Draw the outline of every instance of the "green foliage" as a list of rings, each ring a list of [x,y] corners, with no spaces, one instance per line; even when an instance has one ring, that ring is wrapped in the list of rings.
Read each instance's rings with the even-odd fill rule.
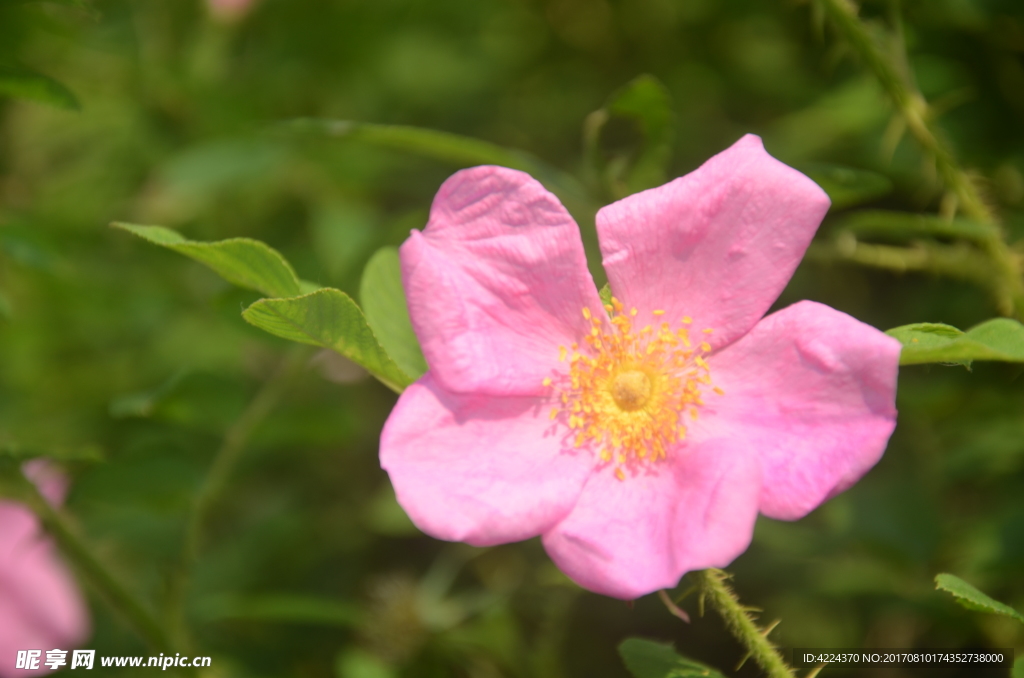
[[[216,272],[229,282],[248,289],[253,289],[271,297],[289,297],[301,294],[300,282],[290,264],[276,251],[260,241],[247,238],[235,238],[214,242],[199,242],[188,240],[173,230],[158,226],[142,226],[114,222],[113,226],[135,234],[152,243],[168,248],[202,263]]]
[[[930,323],[920,323],[902,326],[888,330],[887,334],[899,340],[903,345],[900,361],[901,366],[928,363],[958,363],[967,365],[976,360],[994,360],[1012,362],[1024,362],[1024,324],[1008,319],[993,319],[980,324],[964,332],[949,325]]]
[[[81,107],[78,99],[65,85],[45,75],[24,68],[11,66],[1,66],[0,71],[0,97],[6,96],[39,102],[63,109],[77,110]]]
[[[339,290],[326,288],[301,296],[285,299],[264,299],[256,302],[243,311],[243,317],[251,324],[284,339],[331,349],[360,365],[391,389],[400,392],[413,381],[392,359],[378,341],[361,310],[349,296]]]
[[[1012,608],[1000,602],[993,599],[967,582],[949,573],[941,573],[935,577],[936,589],[949,592],[959,604],[967,609],[1003,615],[1024,623],[1024,615]]]
[[[629,638],[621,643],[618,648],[619,653],[628,670],[636,678],[724,678],[723,674],[707,666],[680,656],[671,645],[656,642],[639,638]]]
[[[409,126],[377,124],[345,120],[296,119],[280,127],[279,131],[300,137],[319,136],[348,140],[417,155],[461,166],[498,165],[526,172],[544,184],[562,200],[570,211],[589,208],[588,199],[575,179],[526,152],[507,148],[481,140],[451,133]]]
[[[290,594],[263,594],[242,597],[236,596],[227,596],[206,601],[202,604],[201,615],[209,621],[240,620],[295,624],[305,624],[334,626],[347,628],[355,626],[360,622],[360,609],[350,602],[326,600],[322,598]]]
[[[974,222],[963,218],[947,219],[929,215],[881,210],[862,210],[845,216],[837,224],[858,237],[908,240],[926,237],[951,238],[959,238],[979,243],[983,243],[999,236],[995,226]]]
[[[589,163],[600,174],[614,198],[620,198],[666,182],[666,173],[671,160],[673,143],[675,134],[671,95],[666,87],[652,75],[641,75],[613,94],[603,107],[589,116],[584,127],[584,140]],[[612,153],[610,158],[606,158],[601,138],[608,124],[617,120],[627,120],[635,124],[640,140],[636,148]]]
[[[1024,657],[1018,657],[1015,661],[1012,669],[1011,678],[1024,678]]]
[[[99,447],[92,445],[77,447],[70,447],[50,446],[46,447],[25,445],[9,442],[0,442],[0,457],[20,462],[38,458],[46,458],[62,462],[99,462],[104,460],[105,455]]]
[[[400,262],[397,250],[391,247],[385,247],[377,251],[366,264],[360,284],[360,298],[367,321],[385,349],[402,371],[415,381],[428,369],[411,323],[402,284]]]
[[[884,175],[880,173],[823,163],[801,164],[800,169],[826,192],[831,200],[831,212],[839,211],[873,201],[891,193],[894,187],[892,181]]]

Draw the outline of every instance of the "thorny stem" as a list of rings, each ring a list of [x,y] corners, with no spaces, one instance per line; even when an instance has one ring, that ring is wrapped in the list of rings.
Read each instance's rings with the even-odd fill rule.
[[[276,406],[287,387],[307,359],[309,352],[306,346],[292,346],[281,360],[275,371],[265,382],[246,408],[227,430],[203,483],[194,500],[188,519],[179,564],[169,585],[167,612],[168,626],[181,647],[188,649],[189,640],[184,621],[184,603],[192,570],[197,560],[202,543],[203,532],[211,509],[221,494],[242,456],[252,432]]]
[[[882,52],[858,17],[857,8],[850,0],[819,0],[825,12],[845,39],[857,52],[881,84],[904,120],[909,131],[934,162],[936,171],[957,207],[970,219],[984,224],[996,224],[995,216],[983,200],[968,174],[958,166],[952,153],[932,124],[934,113],[925,99],[909,81]],[[999,232],[995,232],[979,245],[988,256],[997,274],[996,299],[1001,313],[1024,317],[1024,274],[1022,264],[1009,247]]]
[[[24,492],[27,502],[39,519],[43,527],[54,539],[67,559],[75,565],[77,569],[154,650],[168,652],[173,648],[170,638],[154,617],[135,596],[94,555],[70,526],[62,514],[48,503],[31,481],[24,479],[20,489]]]
[[[702,598],[710,602],[720,614],[731,632],[747,649],[749,654],[766,673],[771,678],[796,678],[794,671],[788,666],[775,646],[766,637],[775,625],[763,629],[758,626],[752,616],[751,609],[742,605],[735,593],[725,582],[731,575],[723,571],[713,568],[694,573]]]

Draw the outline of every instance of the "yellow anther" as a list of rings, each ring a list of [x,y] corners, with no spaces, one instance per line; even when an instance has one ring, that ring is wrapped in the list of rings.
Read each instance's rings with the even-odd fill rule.
[[[721,396],[725,395],[725,392],[719,387],[715,386],[712,390],[717,394]]]
[[[563,362],[566,358],[567,352],[566,348],[564,346],[560,346],[559,349],[559,362]]]
[[[683,316],[682,321],[684,324],[688,324],[692,323],[692,318],[688,316]]]
[[[549,377],[545,377],[542,382],[543,386],[547,387],[551,385],[553,380]]]
[[[549,417],[552,421],[553,420],[557,417],[560,411],[558,408],[553,408],[550,413]]]
[[[711,328],[706,328],[701,331],[706,334],[710,334],[713,333],[713,329]]]
[[[616,478],[620,481],[624,481],[625,479],[625,475],[621,468],[617,468],[615,472],[615,474]]]
[[[625,314],[623,304],[613,297],[610,304],[604,304],[609,322],[604,322],[605,314],[597,318],[588,308],[581,311],[593,326],[580,344],[573,343],[565,379],[545,378],[545,386],[559,381],[558,394],[563,407],[552,412],[552,418],[565,411],[575,447],[593,446],[597,463],[617,462],[617,476],[624,480],[636,466],[650,466],[670,457],[687,436],[684,416],[694,417],[702,403],[701,394],[710,384],[710,369],[699,353],[683,349],[691,346],[686,328],[673,328],[665,321],[635,331],[633,321],[639,312],[633,307]],[[709,346],[702,341],[702,353],[709,353]],[[560,347],[560,360],[565,360],[565,347]],[[666,314],[660,309],[651,315],[661,316]]]
[[[710,352],[711,350],[711,345],[706,342],[702,342],[700,346],[703,351],[706,352]]]

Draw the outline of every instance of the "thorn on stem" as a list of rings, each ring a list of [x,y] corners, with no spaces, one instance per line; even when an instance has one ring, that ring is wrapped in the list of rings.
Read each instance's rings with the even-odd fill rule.
[[[770,633],[781,623],[781,619],[777,619],[771,623],[760,633],[763,637],[767,638]]]
[[[747,660],[751,658],[753,653],[749,650],[741,659],[734,669],[735,671],[739,671],[743,666]]]
[[[819,664],[808,672],[804,678],[815,678],[827,664]]]
[[[670,613],[679,618],[685,622],[690,623],[690,618],[688,614],[674,603],[671,598],[665,590],[659,590],[658,595]]]

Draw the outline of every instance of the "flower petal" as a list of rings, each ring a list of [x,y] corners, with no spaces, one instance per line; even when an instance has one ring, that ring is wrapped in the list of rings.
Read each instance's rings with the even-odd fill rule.
[[[437,538],[485,546],[531,538],[550,528],[571,510],[592,467],[591,458],[565,444],[565,434],[550,419],[545,399],[525,397],[466,396],[445,391],[429,372],[404,391],[382,431],[380,453],[381,465],[389,474],[399,502],[419,529]]]
[[[845,314],[819,303],[802,301],[764,318],[748,335],[709,359],[712,379],[726,394],[709,399],[714,425],[746,440],[760,455],[764,482],[760,502],[760,511],[769,517],[790,520],[802,517],[830,497],[850,487],[880,459],[896,423],[895,399],[900,342]]]
[[[725,346],[747,332],[765,313],[787,284],[830,204],[828,197],[812,180],[768,155],[758,137],[747,134],[731,147],[707,161],[700,168],[661,187],[638,193],[603,208],[596,216],[605,269],[615,296],[646,314],[656,309],[665,310],[673,324],[684,316],[693,317],[694,327],[715,329],[709,343],[716,347]]]
[[[691,441],[673,452],[668,462],[620,481],[608,469],[595,473],[587,483],[572,513],[542,538],[546,549],[558,567],[581,586],[596,592],[623,599],[633,599],[659,589],[674,587],[686,571],[726,566],[748,547],[756,518],[760,477],[756,457],[727,439],[712,439],[699,442]]]
[[[72,649],[84,641],[89,632],[89,620],[85,605],[70,574],[58,559],[50,540],[41,536],[37,519],[23,506],[10,502],[0,502],[0,523],[3,527],[0,548],[0,677],[52,673],[44,667],[37,671],[18,671],[14,669],[18,650],[63,648]]]
[[[558,199],[525,173],[500,167],[486,166],[459,171],[444,183],[434,200],[428,225],[422,233],[414,231],[401,249],[403,279],[413,325],[434,378],[450,392],[504,395],[540,395],[542,382],[558,359],[558,347],[576,341],[591,328],[581,313],[583,306],[596,310],[602,305],[587,267],[579,229]]]

